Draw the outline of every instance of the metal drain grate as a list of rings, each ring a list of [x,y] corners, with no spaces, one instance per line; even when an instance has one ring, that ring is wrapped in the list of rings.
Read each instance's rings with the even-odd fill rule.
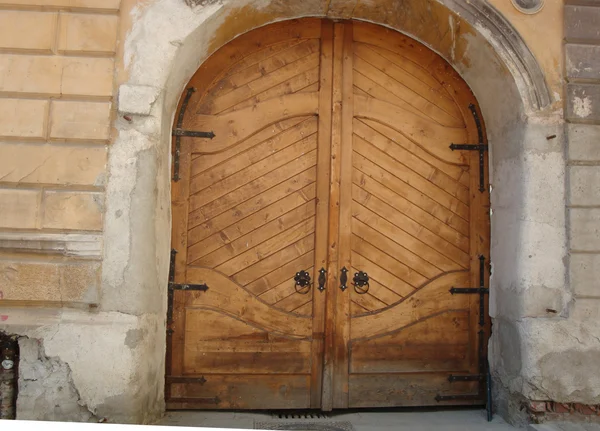
[[[283,419],[329,419],[331,414],[319,411],[314,411],[304,410],[302,411],[278,411],[272,412],[271,416],[274,418]]]
[[[329,421],[317,422],[303,421],[299,422],[287,421],[276,421],[272,422],[254,422],[254,429],[265,430],[286,430],[309,431],[354,431],[353,425],[349,422],[337,422]]]

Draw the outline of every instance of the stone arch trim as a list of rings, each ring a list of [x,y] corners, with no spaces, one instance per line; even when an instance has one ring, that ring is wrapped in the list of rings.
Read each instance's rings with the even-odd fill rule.
[[[438,0],[444,5],[473,24],[495,49],[512,73],[522,94],[529,100],[527,104],[534,110],[542,109],[550,105],[551,101],[550,93],[542,71],[536,59],[516,29],[492,6],[484,0],[473,0],[469,1],[459,0]]]

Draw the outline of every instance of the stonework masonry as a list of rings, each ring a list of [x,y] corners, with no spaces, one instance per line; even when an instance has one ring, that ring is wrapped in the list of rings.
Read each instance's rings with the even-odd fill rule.
[[[470,85],[481,106],[489,139],[492,224],[490,311],[493,323],[490,353],[496,412],[514,423],[525,423],[527,406],[600,405],[600,344],[600,292],[597,281],[600,275],[600,9],[599,0],[546,0],[539,13],[521,14],[508,0],[205,0],[0,0],[0,330],[19,335],[23,361],[17,417],[32,419],[149,423],[163,415],[166,295],[170,242],[170,144],[172,123],[181,92],[198,67],[213,52],[243,32],[280,20],[309,16],[368,20],[403,32],[439,52]]]
[[[0,136],[0,273],[0,299],[15,301],[52,301],[62,303],[98,303],[100,248],[106,175],[107,149],[110,139],[113,97],[115,85],[115,62],[119,17],[119,0],[0,0]],[[75,245],[83,240],[92,247],[80,252]]]

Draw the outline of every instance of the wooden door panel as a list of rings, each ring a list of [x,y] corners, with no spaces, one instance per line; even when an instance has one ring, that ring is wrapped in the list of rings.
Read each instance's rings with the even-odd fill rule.
[[[373,373],[410,373],[447,371],[448,373],[467,372],[470,366],[469,359],[469,310],[461,311],[447,311],[418,321],[387,335],[360,340],[352,342],[351,349],[350,372],[366,374]]]
[[[272,374],[250,375],[215,374],[206,377],[206,382],[176,382],[170,383],[170,378],[166,378],[171,387],[172,398],[168,405],[170,409],[252,409],[263,409],[267,406],[272,409],[301,409],[310,404],[310,375],[282,375]]]
[[[438,404],[437,396],[454,395],[443,404],[481,404],[481,381],[448,381],[449,374],[474,375],[482,371],[489,323],[479,324],[479,295],[450,294],[451,287],[480,287],[479,256],[489,254],[488,195],[479,191],[479,153],[450,150],[450,144],[485,143],[484,126],[476,124],[472,111],[476,102],[468,87],[443,59],[414,40],[393,31],[365,23],[307,19],[274,24],[242,36],[219,50],[202,66],[189,84],[199,90],[189,96],[182,129],[215,132],[214,139],[180,137],[180,182],[173,185],[173,244],[176,249],[174,283],[207,284],[208,291],[176,291],[172,293],[167,385],[168,408],[237,408],[244,409],[377,407]],[[307,287],[297,287],[295,277],[301,269],[309,272],[312,283]],[[358,286],[353,278],[362,271],[368,273],[368,285]],[[325,271],[324,291],[317,290],[320,269]],[[348,269],[347,289],[341,289],[342,268]],[[484,264],[483,285],[487,285],[488,271]]]
[[[318,358],[320,346],[313,338],[313,285],[297,287],[294,275],[304,269],[314,278],[316,254],[324,252],[315,248],[315,231],[318,224],[317,197],[320,84],[321,40],[312,20],[294,23],[291,29],[281,25],[239,38],[229,48],[229,60],[217,53],[214,58],[221,60],[221,69],[206,64],[192,80],[201,89],[191,96],[183,116],[183,129],[215,132],[213,139],[180,137],[187,162],[181,173],[186,195],[179,197],[187,211],[187,219],[174,220],[178,237],[185,236],[183,269],[176,270],[175,282],[189,284],[207,284],[207,291],[174,291],[170,373],[167,379],[168,406],[187,408],[308,408],[311,404],[320,367],[312,358]],[[212,82],[202,82],[211,75]]]
[[[434,399],[439,395],[472,394],[477,393],[478,382],[448,382],[448,372],[415,374],[354,374],[349,377],[349,407],[354,408],[383,407],[412,406],[436,406],[440,404]],[[452,405],[468,405],[481,404],[481,400],[475,399],[458,400],[452,401]]]

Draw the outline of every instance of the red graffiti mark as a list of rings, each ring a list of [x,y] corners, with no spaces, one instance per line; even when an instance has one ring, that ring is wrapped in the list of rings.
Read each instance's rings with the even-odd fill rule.
[[[4,321],[8,320],[8,317],[10,316],[6,315],[0,315],[0,321]]]

